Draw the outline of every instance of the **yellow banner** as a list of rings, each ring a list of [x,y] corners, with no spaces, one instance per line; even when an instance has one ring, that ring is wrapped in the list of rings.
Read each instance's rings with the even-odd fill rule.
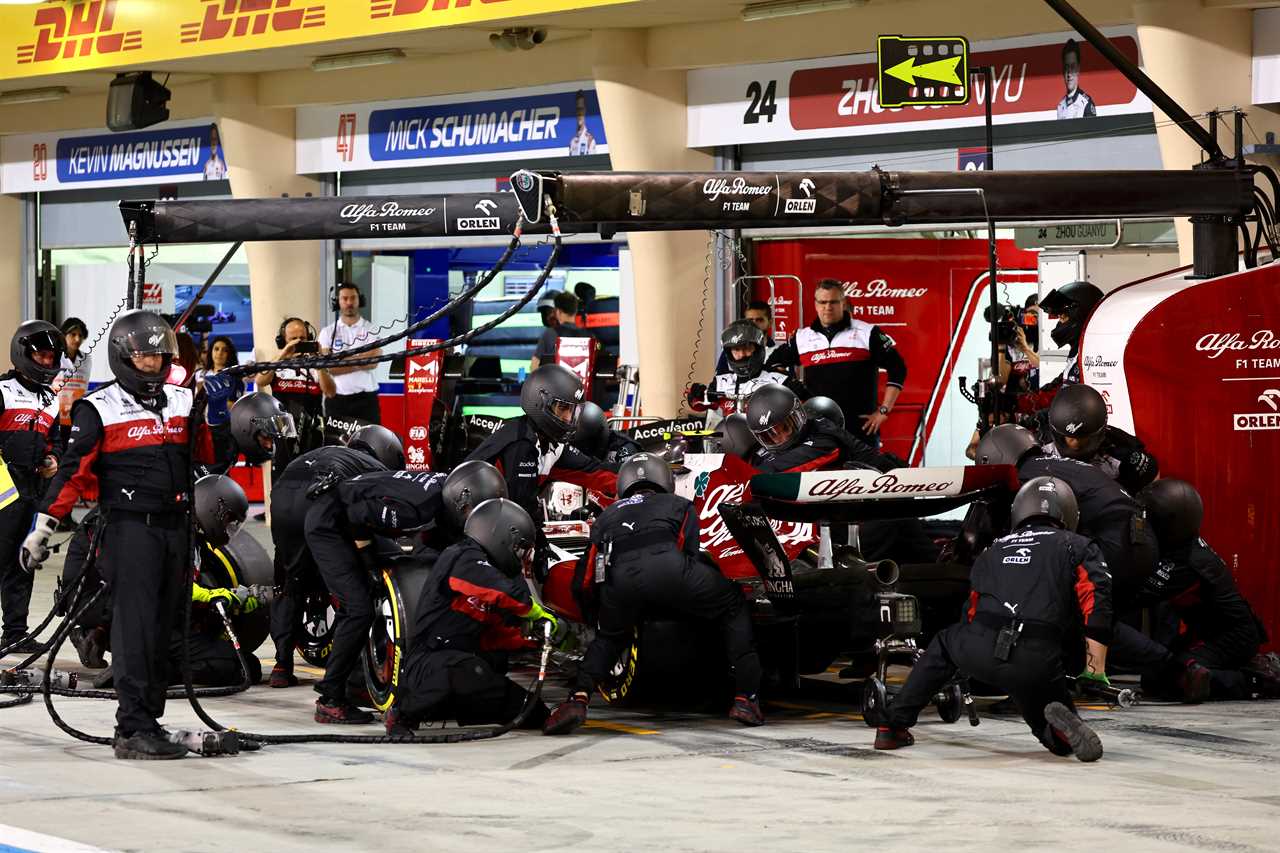
[[[35,6],[0,6],[0,80],[163,62],[189,58],[496,21],[635,2],[631,0],[50,0]]]

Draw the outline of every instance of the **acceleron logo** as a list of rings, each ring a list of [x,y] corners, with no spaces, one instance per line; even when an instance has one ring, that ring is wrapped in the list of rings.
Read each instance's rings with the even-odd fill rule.
[[[203,20],[181,24],[181,43],[186,44],[263,34],[270,30],[274,32],[284,32],[324,26],[327,18],[323,2],[308,6],[294,6],[294,0],[202,0],[206,5]]]
[[[118,0],[83,0],[79,2],[59,4],[44,4],[34,12],[33,26],[37,31],[36,42],[17,46],[17,64],[29,64],[137,50],[142,47],[142,30],[115,31],[115,19]]]
[[[507,0],[370,0],[370,19],[377,19],[405,15],[417,14],[426,11],[432,12],[465,9],[469,7],[507,2]]]

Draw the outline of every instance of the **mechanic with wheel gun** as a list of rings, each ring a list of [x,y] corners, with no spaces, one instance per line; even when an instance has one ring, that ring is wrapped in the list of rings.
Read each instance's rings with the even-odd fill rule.
[[[597,683],[607,675],[633,637],[634,631],[647,611],[673,611],[686,617],[713,621],[721,628],[737,692],[728,716],[744,725],[757,726],[765,722],[757,699],[762,669],[755,649],[748,605],[736,585],[723,575],[700,548],[698,518],[691,502],[674,494],[674,479],[668,463],[660,456],[644,453],[629,457],[620,468],[617,481],[621,499],[604,510],[592,527],[589,550],[578,561],[573,582],[575,591],[586,604],[584,612],[596,612],[598,629],[581,665],[573,694],[553,711],[544,728],[544,734],[566,734],[586,722],[589,698]]]
[[[138,309],[119,315],[108,334],[108,362],[117,380],[77,401],[73,407],[71,434],[64,457],[42,504],[33,529],[22,545],[24,565],[33,569],[49,558],[48,538],[95,478],[106,522],[99,546],[99,567],[113,594],[111,641],[119,697],[113,751],[120,759],[168,759],[184,757],[187,747],[171,742],[159,722],[165,708],[167,643],[190,562],[188,526],[193,448],[199,460],[212,463],[212,446],[206,424],[190,424],[196,410],[191,390],[165,383],[178,348],[174,332],[160,316]]]
[[[463,538],[442,553],[431,570],[419,612],[413,615],[415,640],[403,667],[401,689],[383,721],[388,736],[409,736],[425,721],[454,719],[461,725],[507,722],[516,719],[531,699],[526,690],[504,675],[506,651],[536,647],[543,622],[553,625],[553,642],[561,643],[566,627],[532,598],[525,576],[529,574],[537,530],[531,516],[514,502],[499,497],[477,504],[466,519]],[[541,701],[529,708],[521,728],[541,728],[549,715]]]
[[[20,565],[19,543],[30,529],[45,481],[58,471],[57,459],[50,452],[59,428],[59,404],[50,385],[58,376],[65,344],[62,332],[50,323],[33,319],[18,326],[11,340],[10,355],[13,369],[0,378],[0,564],[0,607],[3,611],[3,631],[0,635],[0,648],[26,656],[43,650],[43,646],[28,634],[27,620],[33,584],[33,574]]]
[[[272,688],[286,688],[299,684],[292,667],[301,608],[308,588],[318,584],[319,571],[306,534],[306,517],[313,503],[310,493],[314,487],[322,491],[336,483],[364,473],[404,468],[403,447],[395,434],[381,425],[367,425],[356,431],[345,446],[338,445],[319,447],[293,459],[288,466],[273,477],[272,492],[271,533],[274,546],[275,594],[271,610],[271,634],[275,649],[275,662],[268,682]]]
[[[911,730],[921,710],[958,672],[1008,691],[1032,732],[1051,753],[1092,763],[1103,755],[1101,740],[1076,714],[1068,687],[1067,672],[1084,670],[1079,678],[1105,681],[1106,648],[1111,632],[1110,577],[1098,546],[1074,532],[1080,513],[1069,485],[1056,477],[1035,477],[1022,486],[1012,504],[1012,533],[995,541],[975,562],[971,575],[971,592],[961,622],[937,634],[878,724],[874,747],[884,751],[913,745]]]
[[[1044,443],[1042,448],[1047,456],[1075,459],[1094,465],[1114,479],[1130,494],[1136,494],[1156,479],[1159,472],[1158,461],[1135,436],[1108,425],[1107,406],[1101,394],[1090,386],[1078,384],[1065,387],[1055,397],[1048,410],[1048,425],[1052,440]]]

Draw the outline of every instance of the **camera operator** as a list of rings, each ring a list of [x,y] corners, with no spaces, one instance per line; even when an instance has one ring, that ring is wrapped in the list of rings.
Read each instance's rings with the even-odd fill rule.
[[[256,375],[255,384],[260,391],[267,388],[293,418],[298,435],[296,446],[278,450],[274,461],[276,470],[282,471],[293,458],[323,445],[323,398],[336,395],[336,385],[328,370],[313,368],[282,368],[278,370],[266,370]],[[298,317],[289,317],[284,320],[275,339],[278,351],[273,360],[278,361],[302,356],[319,354],[317,335],[310,323]]]
[[[1028,339],[1026,330],[1019,318],[1025,313],[1011,305],[999,305],[997,320],[988,340],[996,340],[1000,348],[996,375],[1000,388],[1014,395],[1035,390],[1040,362],[1039,355]],[[992,320],[992,312],[989,306],[983,314],[989,324]]]

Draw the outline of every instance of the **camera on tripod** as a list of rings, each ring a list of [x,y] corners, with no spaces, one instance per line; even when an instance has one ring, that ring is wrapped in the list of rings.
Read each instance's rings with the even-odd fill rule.
[[[1001,345],[1013,345],[1016,340],[1016,330],[1020,325],[1019,319],[1023,310],[1009,304],[1002,304],[994,306],[988,306],[984,311],[984,320],[993,325],[988,339]]]

